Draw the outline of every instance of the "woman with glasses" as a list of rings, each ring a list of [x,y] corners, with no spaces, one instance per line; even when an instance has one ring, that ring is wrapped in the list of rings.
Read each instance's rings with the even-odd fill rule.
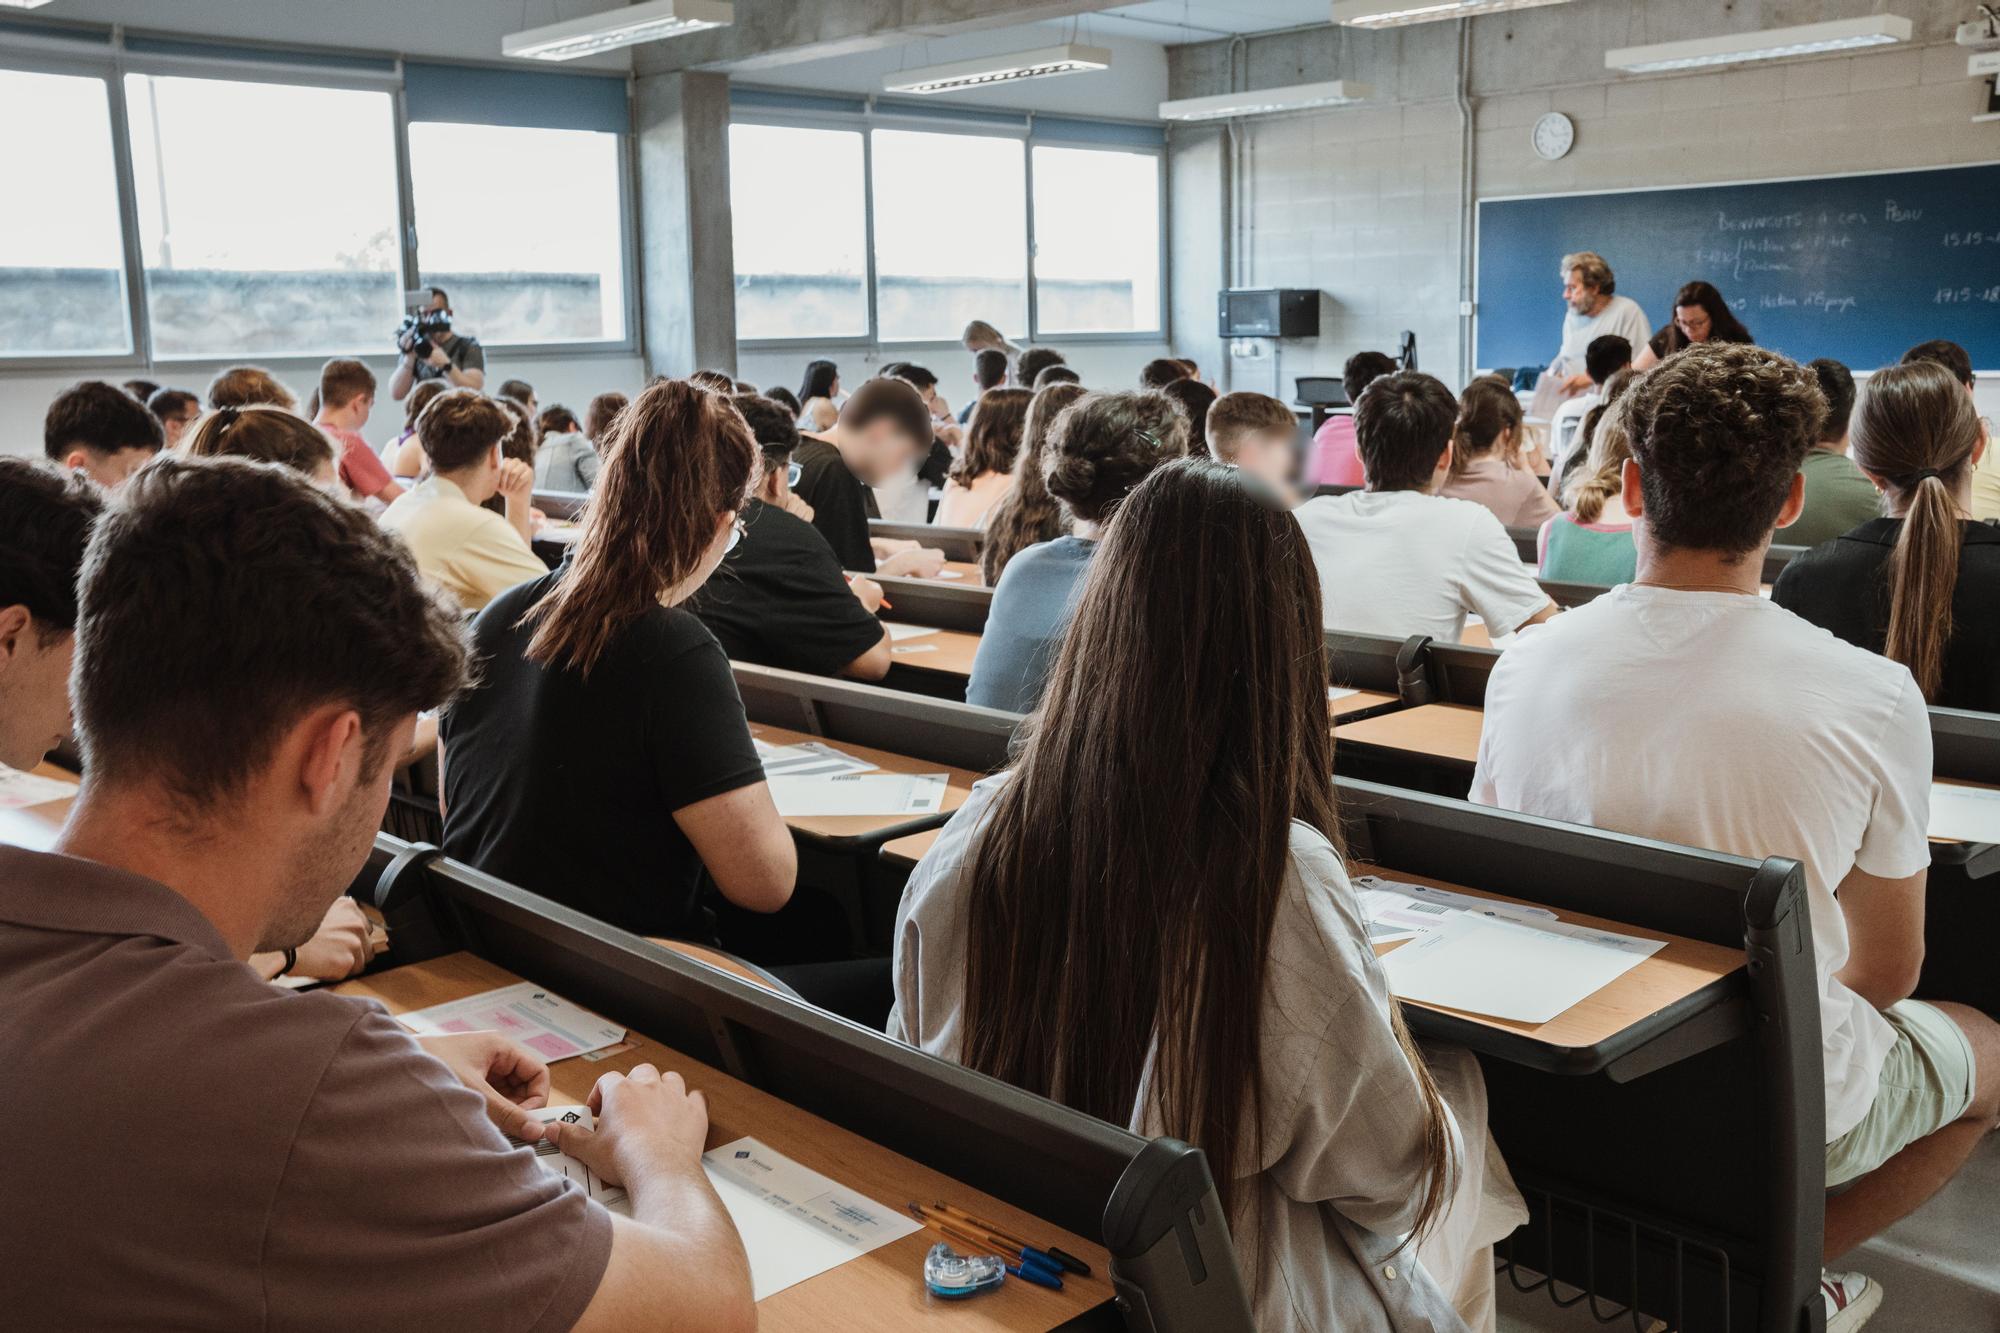
[[[1686,283],[1675,296],[1673,319],[1654,334],[1644,347],[1640,348],[1631,366],[1636,371],[1643,371],[1689,346],[1709,342],[1752,344],[1755,339],[1733,312],[1717,288],[1706,281],[1697,280]]]

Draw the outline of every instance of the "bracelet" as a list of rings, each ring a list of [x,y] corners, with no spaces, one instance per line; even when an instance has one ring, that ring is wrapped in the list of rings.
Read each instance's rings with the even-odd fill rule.
[[[281,977],[291,972],[297,964],[297,948],[287,948],[283,950],[284,958],[283,965],[273,977]]]

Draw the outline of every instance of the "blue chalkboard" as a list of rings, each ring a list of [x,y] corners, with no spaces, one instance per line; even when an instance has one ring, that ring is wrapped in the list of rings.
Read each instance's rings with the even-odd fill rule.
[[[1563,307],[1557,270],[1564,253],[1594,249],[1614,268],[1617,292],[1639,302],[1656,330],[1670,320],[1672,296],[1684,282],[1703,278],[1715,284],[1760,344],[1802,360],[1829,355],[1861,370],[1892,364],[1910,345],[1932,338],[1949,338],[1966,346],[1977,369],[2000,369],[2000,163],[1978,166],[1774,182],[1481,201],[1479,207],[1477,365],[1491,367],[1547,363],[1558,350]]]

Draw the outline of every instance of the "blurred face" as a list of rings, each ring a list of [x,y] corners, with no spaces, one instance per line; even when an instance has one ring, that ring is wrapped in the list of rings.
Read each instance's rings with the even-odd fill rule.
[[[162,424],[165,436],[165,447],[169,450],[175,449],[179,444],[185,432],[198,420],[201,413],[199,404],[187,406],[179,412],[162,419]]]
[[[1703,343],[1709,340],[1713,333],[1713,320],[1707,311],[1698,305],[1676,307],[1675,323],[1684,336],[1692,343]]]
[[[107,454],[81,447],[71,449],[64,459],[65,466],[73,470],[82,471],[107,489],[115,489],[154,457],[157,451],[150,448],[135,447],[122,449]]]
[[[871,422],[865,426],[843,432],[843,458],[863,483],[873,486],[897,477],[914,467],[918,450],[913,438],[884,417]]]
[[[1243,471],[1256,476],[1280,494],[1288,504],[1297,504],[1299,498],[1293,484],[1293,478],[1296,468],[1296,450],[1290,433],[1259,432],[1244,437],[1239,443],[1235,462]]]
[[[0,762],[17,769],[31,769],[67,735],[71,724],[68,684],[75,635],[68,630],[48,637],[23,606],[0,607]]]
[[[1598,300],[1598,291],[1583,280],[1581,269],[1572,269],[1565,277],[1563,292],[1564,299],[1569,308],[1580,314],[1589,314],[1595,307]]]

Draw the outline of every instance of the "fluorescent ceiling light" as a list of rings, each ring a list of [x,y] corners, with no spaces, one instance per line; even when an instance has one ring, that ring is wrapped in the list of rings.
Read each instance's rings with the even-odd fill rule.
[[[1564,2],[1564,0],[1336,0],[1331,9],[1333,24],[1373,28],[1403,25],[1523,9]]]
[[[560,61],[733,23],[733,5],[725,0],[645,0],[641,2],[504,36],[502,45],[505,56]]]
[[[1606,51],[1606,68],[1634,72],[1660,72],[1814,54],[1890,44],[1909,40],[1913,32],[1910,19],[1887,14]]]
[[[1372,86],[1364,83],[1335,80],[1161,102],[1158,115],[1164,120],[1201,121],[1354,104],[1372,95]]]
[[[886,76],[883,85],[886,91],[919,94],[966,90],[1023,80],[1107,69],[1111,63],[1111,51],[1099,47],[1070,43],[1063,46],[1008,53],[902,71]]]
[[[22,9],[32,9],[48,4],[51,0],[0,0],[0,7],[10,7]]]

